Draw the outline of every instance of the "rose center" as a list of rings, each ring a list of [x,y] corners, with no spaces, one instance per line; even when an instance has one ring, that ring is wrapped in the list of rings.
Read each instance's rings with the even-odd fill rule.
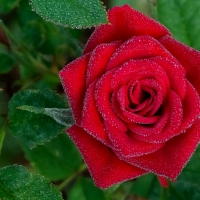
[[[149,98],[150,98],[150,94],[144,90],[143,89],[139,81],[135,81],[129,88],[129,96],[130,104],[130,108],[136,108],[136,106],[140,104]]]

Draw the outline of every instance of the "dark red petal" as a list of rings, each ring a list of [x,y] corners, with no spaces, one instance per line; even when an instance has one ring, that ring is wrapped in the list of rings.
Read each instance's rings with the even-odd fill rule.
[[[172,56],[170,54],[158,41],[153,38],[149,36],[146,35],[144,36],[133,37],[121,45],[116,51],[111,58],[106,68],[107,71],[117,67],[118,66],[122,65],[123,63],[127,62],[131,59],[143,59],[151,57],[160,56],[171,59]]]
[[[123,5],[125,6],[119,7],[117,6],[108,11],[108,19],[110,23],[110,24],[106,25],[102,25],[96,28],[94,32],[90,38],[84,50],[84,54],[91,51],[98,45],[102,43],[107,43],[118,40],[126,41],[127,40],[134,36],[143,35],[148,35],[157,38],[157,39],[162,37],[167,34],[170,34],[166,27],[165,27],[159,23],[143,14],[135,10],[128,5]]]
[[[125,132],[117,130],[114,126],[111,126],[108,122],[104,122],[104,125],[105,127],[109,137],[112,142],[114,147],[114,151],[118,152],[122,157],[126,157],[128,158],[132,157],[136,157],[151,153],[156,151],[164,146],[164,142],[163,144],[159,143],[160,144],[154,144],[146,142],[141,141],[130,137],[129,132]]]
[[[143,135],[143,136],[136,134],[134,137],[137,139],[148,142],[157,143],[162,143],[167,141],[171,138],[179,134],[181,134],[176,132],[176,131],[179,127],[181,124],[183,115],[183,111],[181,99],[179,97],[175,92],[171,90],[171,91],[168,92],[168,101],[165,103],[167,104],[162,106],[167,106],[167,107],[169,110],[169,118],[167,123],[163,129],[159,134]]]
[[[169,107],[165,107],[163,113],[163,115],[161,115],[160,119],[155,123],[151,125],[148,126],[150,127],[144,126],[141,124],[131,123],[127,123],[127,127],[134,133],[132,134],[137,134],[143,136],[147,136],[151,137],[151,135],[155,134],[159,134],[163,129],[167,122],[169,117],[169,110],[167,108]]]
[[[181,72],[180,69],[181,66],[177,67],[179,66],[171,60],[165,58],[159,57],[155,57],[153,58],[149,58],[153,61],[156,62],[159,66],[163,68],[167,75],[170,81],[170,88],[176,92],[181,99],[182,100],[184,99],[186,91],[186,87],[185,78]]]
[[[149,94],[150,96],[150,97],[140,104],[134,109],[130,109],[134,112],[138,112],[136,113],[142,116],[146,115],[151,109],[152,111],[152,109],[154,105],[154,100],[156,96],[155,92],[151,89],[147,87],[143,87],[143,90]]]
[[[166,49],[172,53],[185,69],[186,71],[186,77],[192,84],[198,92],[200,95],[200,82],[199,84],[200,76],[200,52],[183,44],[178,41],[174,39],[170,36],[166,36],[162,38],[161,37],[160,41],[166,48]]]
[[[114,112],[111,107],[111,100],[110,95],[111,95],[113,91],[111,89],[111,79],[113,75],[113,71],[109,71],[109,72],[103,75],[99,80],[96,85],[95,98],[98,109],[101,115],[105,121],[107,121],[114,126],[120,130],[125,131],[127,130],[127,128],[122,121],[118,118]]]
[[[127,62],[118,68],[113,72],[113,76],[111,82],[111,89],[114,90],[121,84],[127,83],[128,81],[133,80],[141,80],[147,78],[156,80],[162,88],[163,94],[165,95],[170,87],[170,83],[167,75],[165,72],[159,65],[152,61],[148,59],[143,59],[141,60],[131,60],[128,62]]]
[[[200,139],[200,121],[198,118],[191,128],[187,129],[186,133],[183,133],[173,138],[167,142],[163,148],[151,154],[135,158],[125,159],[124,157],[124,160],[132,164],[142,168],[150,172],[152,172],[161,176],[165,176],[173,180],[177,178],[177,177],[181,172],[183,168],[189,160],[199,143]]]
[[[108,146],[112,145],[111,144],[106,132],[105,131],[103,125],[103,120],[101,116],[98,111],[96,104],[95,97],[94,98],[96,82],[93,82],[87,90],[85,96],[83,109],[83,113],[81,125],[84,129],[87,132],[91,135],[98,140],[99,140]]]
[[[176,132],[179,133],[183,131],[192,125],[200,115],[200,99],[198,94],[194,87],[187,81],[186,82],[186,93],[185,98],[183,102],[183,119],[181,125]]]
[[[68,98],[69,103],[71,107],[73,115],[74,118],[76,123],[79,124],[82,116],[83,101],[85,92],[85,80],[86,72],[90,56],[90,54],[86,54],[65,66],[60,72],[59,75],[61,79],[64,90]]]
[[[91,57],[88,66],[86,78],[86,86],[88,86],[93,81],[98,78],[102,76],[102,75],[105,71],[106,65],[108,62],[110,58],[116,49],[117,48],[118,48],[121,43],[119,40],[118,42],[116,42],[105,44],[101,44],[97,46],[91,54]]]
[[[117,158],[117,156],[113,153],[111,149],[95,139],[87,133],[81,128],[77,126],[74,125],[69,129],[67,131],[80,151],[83,157],[83,158],[87,165],[91,175],[94,180],[96,186],[101,187],[99,188],[105,189],[113,185],[123,181],[135,178],[144,174],[147,173],[146,171],[131,165]]]
[[[152,79],[145,79],[140,81],[141,85],[144,87],[144,91],[146,87],[147,88],[152,90],[157,93],[156,94],[154,99],[153,106],[152,110],[150,110],[147,116],[153,116],[158,110],[163,102],[164,96],[161,86],[158,83],[158,82]]]
[[[146,116],[144,117],[129,111],[126,109],[126,105],[125,98],[127,95],[127,91],[125,86],[120,88],[117,94],[117,98],[119,103],[119,106],[122,111],[123,114],[129,121],[130,122],[138,123],[143,124],[148,124],[155,123],[159,118],[159,116],[149,116],[151,117]]]

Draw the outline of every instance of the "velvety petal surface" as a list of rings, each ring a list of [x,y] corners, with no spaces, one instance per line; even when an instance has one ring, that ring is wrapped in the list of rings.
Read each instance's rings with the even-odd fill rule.
[[[88,65],[86,77],[86,87],[87,87],[95,80],[101,77],[105,71],[106,66],[112,55],[115,51],[120,45],[122,43],[119,41],[115,41],[117,42],[114,42],[106,44],[101,44],[97,46],[91,54],[91,56]]]
[[[85,91],[85,81],[86,73],[90,56],[90,54],[86,54],[70,63],[61,70],[59,74],[65,92],[68,98],[68,100],[72,110],[72,113],[76,123],[79,124],[81,120],[82,115],[83,103]]]
[[[178,66],[178,64],[173,62],[173,61],[166,58],[160,57],[154,57],[149,59],[155,62],[162,68],[163,68],[167,75],[170,81],[170,88],[176,92],[177,94],[181,99],[182,100],[184,99],[186,91],[186,80],[185,76],[181,73],[180,68],[183,66]]]
[[[86,131],[96,139],[99,140],[108,146],[111,146],[111,143],[105,130],[103,124],[103,119],[98,110],[96,104],[95,95],[96,81],[94,81],[87,90],[86,93],[85,97],[84,102],[82,117],[81,125],[84,129]]]
[[[104,145],[100,142],[95,139],[87,133],[81,128],[75,125],[73,126],[67,130],[67,132],[77,146],[83,157],[83,158],[87,165],[91,175],[96,185],[97,186],[103,189],[105,189],[117,183],[122,182],[126,180],[132,179],[147,173],[146,171],[137,167],[131,165],[125,162],[120,160],[108,147]]]
[[[104,125],[111,141],[112,141],[114,148],[113,150],[116,151],[124,157],[130,158],[131,157],[137,157],[151,153],[156,151],[164,146],[164,143],[154,144],[146,142],[132,138],[129,134],[129,132],[123,132],[118,130],[113,126],[106,122],[104,122]]]
[[[173,138],[166,143],[164,147],[154,153],[139,157],[136,158],[124,159],[125,160],[130,163],[134,165],[142,168],[150,172],[163,176],[165,176],[173,180],[176,179],[194,152],[196,148],[199,143],[200,137],[200,120],[198,119],[191,128],[187,129],[186,133],[181,134]],[[123,159],[122,157],[120,158]]]
[[[152,143],[163,143],[165,142],[179,133],[176,132],[177,128],[181,125],[183,115],[183,111],[181,99],[179,97],[174,91],[169,91],[168,98],[168,100],[165,106],[167,106],[169,112],[169,116],[167,124],[165,126],[162,131],[158,134],[155,133],[150,135],[143,135],[143,137],[140,133],[140,135],[136,134],[135,137],[136,138],[140,140]]]
[[[116,115],[111,107],[111,101],[110,96],[112,92],[111,89],[111,79],[113,75],[113,71],[109,71],[109,72],[103,75],[98,81],[96,85],[95,93],[95,97],[96,103],[98,110],[105,121],[107,121],[114,126],[120,130],[125,131],[127,130],[127,128],[121,120]]]
[[[107,71],[112,69],[118,67],[124,63],[129,61],[130,60],[147,59],[151,57],[160,56],[167,58],[172,59],[172,57],[170,53],[155,39],[149,36],[145,35],[146,36],[141,36],[133,37],[128,40],[121,45],[116,51],[110,59],[110,60],[106,68]]]
[[[198,92],[200,95],[200,86],[199,82],[200,78],[200,52],[196,50],[181,43],[170,36],[165,36],[159,40],[165,47],[167,50],[171,52],[174,57],[178,60],[185,69],[186,71],[186,77],[192,84]]]
[[[84,54],[89,52],[93,50],[96,46],[103,43],[107,43],[118,40],[126,41],[127,40],[134,36],[143,35],[148,35],[158,39],[168,34],[170,35],[170,32],[164,26],[152,19],[132,8],[128,5],[123,5],[125,6],[119,7],[117,6],[108,11],[108,19],[110,23],[111,24],[103,25],[97,27],[88,41],[84,50]]]
[[[121,85],[128,82],[130,80],[139,80],[147,78],[156,80],[162,88],[163,94],[165,95],[170,87],[170,83],[167,75],[165,71],[157,64],[148,59],[144,59],[140,60],[129,60],[131,61],[125,63],[114,71],[111,81],[111,89],[114,90],[120,85]]]

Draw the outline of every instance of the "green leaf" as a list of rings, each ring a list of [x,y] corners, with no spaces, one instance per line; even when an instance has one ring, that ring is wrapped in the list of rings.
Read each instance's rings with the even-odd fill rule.
[[[191,200],[195,200],[200,199],[200,147],[198,147],[195,153],[192,157],[188,164],[186,166],[183,171],[175,182],[170,184],[170,189],[171,191],[169,197],[170,200],[175,200],[179,199],[182,200],[186,200],[190,199]]]
[[[25,152],[26,158],[31,161],[32,165],[39,171],[39,173],[43,175],[51,180],[56,181],[69,177],[72,174],[76,172],[79,168],[82,162],[82,159],[75,146],[69,137],[65,134],[60,134],[60,135],[44,145],[40,146],[37,147],[31,150],[26,146],[24,144],[23,149]]]
[[[105,196],[102,190],[100,189],[95,186],[94,185],[92,180],[88,178],[80,178],[71,189],[68,194],[68,200],[94,200],[94,196],[95,198],[95,200],[106,200]]]
[[[157,10],[157,9],[155,4],[156,3],[151,0],[147,0],[148,4],[149,7],[151,12],[152,18],[153,18],[158,21]]]
[[[27,105],[40,108],[66,108],[66,103],[59,95],[52,91],[47,89],[42,90],[26,90],[19,92],[14,95],[9,103],[9,111],[10,129],[11,133],[19,139],[24,143],[31,148],[35,147],[39,144],[43,144],[48,141],[54,138],[60,133],[64,131],[65,127],[54,120],[50,117],[43,114],[37,114],[27,111],[22,110],[17,108],[24,105]]]
[[[167,0],[159,0],[157,1],[158,5],[157,9],[158,13],[158,17],[159,21],[169,28],[169,29],[172,33],[173,36],[180,41],[196,49],[200,50],[200,39],[199,35],[200,29],[199,23],[200,13],[200,1],[194,0],[180,0],[176,1],[172,0],[165,1]]]
[[[15,164],[17,160],[21,160],[23,153],[19,145],[19,143],[16,138],[15,138],[7,131],[4,139],[1,153],[0,162],[0,167],[2,167]]]
[[[74,124],[74,121],[72,116],[71,109],[69,108],[44,108],[29,106],[26,105],[18,107],[18,109],[24,110],[37,114],[43,114],[52,118],[58,123],[64,126],[70,126]]]
[[[106,190],[107,195],[108,194],[112,194],[113,193],[120,187],[122,183],[120,183],[115,185],[114,185],[110,187],[107,189]]]
[[[127,4],[129,5],[135,9],[141,12],[146,14],[147,15],[151,15],[149,7],[147,3],[148,0],[110,0],[108,1],[109,3],[109,8],[111,8],[115,6],[124,6],[122,5]]]
[[[0,0],[0,13],[8,13],[9,12],[19,4],[20,0]]]
[[[148,197],[149,193],[151,190],[152,185],[155,180],[155,175],[153,174],[146,174],[148,175],[144,175],[140,177],[135,180],[130,191],[132,193],[140,196],[146,198]]]
[[[27,23],[26,24],[26,25],[22,27],[22,42],[26,44],[27,46],[31,46],[32,48],[36,48],[40,46],[44,43],[46,32],[45,34],[45,29],[41,24],[36,21],[31,21]]]
[[[105,10],[104,9],[99,0],[92,0],[88,1],[82,0],[69,0],[71,1],[62,0],[56,1],[58,0],[31,0],[30,3],[31,3],[34,10],[42,17],[48,21],[50,21],[56,24],[67,26],[75,28],[85,28],[102,24],[108,23]]]
[[[2,53],[0,53],[0,74],[4,74],[9,72],[14,66],[15,62],[14,61],[11,57],[6,54]]]
[[[192,200],[196,200],[200,199],[200,189],[199,185],[196,185],[190,182],[191,183],[187,182],[178,181],[176,182],[171,184],[170,186],[170,190],[171,192],[169,194],[168,199],[173,200],[188,200],[188,199]]]
[[[10,166],[0,169],[0,199],[5,200],[18,200],[16,199],[25,200],[62,200],[62,197],[60,192],[46,179],[38,175],[30,173],[27,169],[22,166],[13,165],[15,166]]]

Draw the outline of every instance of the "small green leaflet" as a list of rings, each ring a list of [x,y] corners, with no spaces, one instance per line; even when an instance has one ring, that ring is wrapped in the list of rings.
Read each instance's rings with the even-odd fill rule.
[[[40,144],[44,144],[44,143],[49,141],[54,138],[65,130],[68,123],[65,120],[65,125],[59,123],[55,121],[55,119],[58,121],[65,118],[62,114],[65,114],[69,112],[69,109],[66,110],[67,105],[63,98],[54,92],[48,89],[42,90],[27,90],[21,91],[15,94],[12,98],[9,103],[9,119],[10,125],[9,127],[12,134],[19,139],[30,148],[33,148]],[[16,109],[20,107],[26,105],[26,110]],[[72,119],[66,116],[66,120],[69,119],[71,124]],[[37,114],[34,113],[33,110],[37,110]],[[31,108],[31,112],[29,112]]]
[[[107,17],[106,16],[106,12],[104,8],[99,0],[88,0],[90,1],[82,0],[30,0],[30,4],[32,5],[33,10],[43,18],[46,20],[59,25],[72,27],[73,28],[86,28],[99,25],[108,23]]]
[[[200,39],[199,35],[200,31],[199,21],[200,17],[200,1],[198,0],[157,0],[157,12],[159,21],[165,25],[171,32],[174,37],[180,41],[198,50],[200,50]]]
[[[56,187],[51,184],[48,180],[43,177],[39,175],[30,173],[25,167],[16,165],[12,165],[14,166],[3,167],[5,168],[0,169],[0,199],[5,200],[14,200],[18,199],[23,200],[61,200],[63,199],[60,192],[56,189]]]

